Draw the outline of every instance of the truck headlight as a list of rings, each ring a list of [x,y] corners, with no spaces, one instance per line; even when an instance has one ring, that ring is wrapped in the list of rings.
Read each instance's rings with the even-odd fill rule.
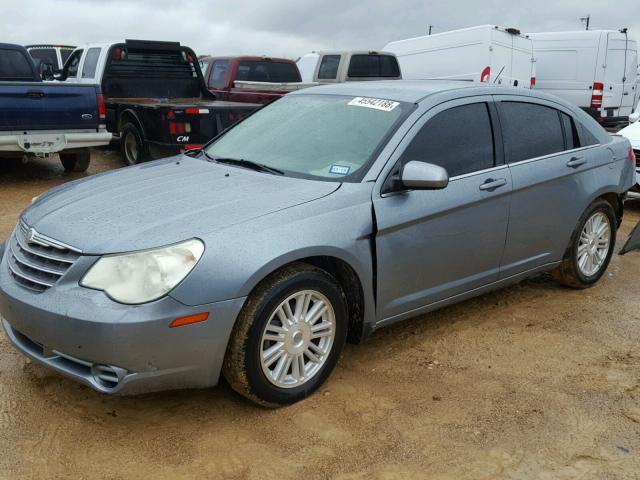
[[[80,282],[81,286],[103,291],[111,298],[119,303],[130,304],[140,304],[150,302],[164,296],[179,284],[193,269],[201,257],[205,248],[203,242],[197,239],[192,239],[180,243],[160,248],[124,254],[103,256],[93,265]]]

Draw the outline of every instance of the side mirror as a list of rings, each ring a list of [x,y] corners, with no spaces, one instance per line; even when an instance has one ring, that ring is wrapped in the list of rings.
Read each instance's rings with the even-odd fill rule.
[[[640,111],[633,113],[629,116],[629,121],[630,123],[634,123],[640,120]]]
[[[447,187],[449,182],[449,177],[447,171],[442,167],[433,164],[417,161],[410,161],[403,166],[400,176],[400,182],[403,187],[408,189],[423,190],[430,190],[443,189]]]
[[[44,62],[40,64],[40,75],[42,79],[43,80],[47,81],[54,80],[54,73],[53,64]]]

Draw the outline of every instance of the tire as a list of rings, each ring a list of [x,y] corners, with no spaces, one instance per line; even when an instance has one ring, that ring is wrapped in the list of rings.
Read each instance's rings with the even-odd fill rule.
[[[570,243],[562,262],[552,273],[555,280],[562,285],[578,289],[589,288],[598,282],[607,269],[614,251],[617,231],[617,221],[614,209],[610,203],[604,200],[596,200],[581,216],[576,229],[572,235]],[[591,272],[587,265],[581,264],[581,258],[584,258],[584,252],[591,252],[589,245],[585,245],[586,233],[583,237],[588,222],[596,217],[602,221],[608,221],[608,250],[605,255],[601,252],[596,253],[599,259],[591,265],[596,268]],[[595,245],[597,239],[592,239]]]
[[[309,396],[322,385],[337,364],[346,340],[348,317],[345,295],[336,280],[324,270],[302,263],[295,263],[269,275],[250,295],[239,316],[229,342],[223,365],[223,375],[234,390],[254,402],[267,407],[275,407],[292,404]],[[302,300],[301,305],[309,306],[307,311],[312,314],[313,308],[326,302],[329,307],[317,321],[299,322],[288,325],[286,332],[276,333],[273,328],[283,330],[284,320],[275,312],[295,294]],[[311,339],[313,327],[324,333],[320,339]],[[317,349],[324,349],[325,354],[316,356],[316,362],[307,356],[307,352],[316,355]],[[333,317],[333,338],[329,333],[330,328],[320,329],[320,325],[330,325]],[[289,304],[294,311],[299,299],[290,299]],[[282,342],[263,338],[264,336],[277,337]],[[264,354],[275,349],[275,353],[269,357]],[[315,343],[315,349],[309,346],[310,341]],[[278,368],[285,373],[278,376]],[[280,312],[285,313],[286,306]],[[315,300],[320,300],[317,306]]]
[[[120,134],[120,148],[123,162],[127,165],[134,165],[149,160],[149,153],[147,148],[137,127],[131,123],[126,123],[123,128]]]
[[[67,152],[68,153],[62,152],[59,154],[60,160],[66,172],[84,172],[88,169],[90,162],[90,151],[88,149],[73,153]]]

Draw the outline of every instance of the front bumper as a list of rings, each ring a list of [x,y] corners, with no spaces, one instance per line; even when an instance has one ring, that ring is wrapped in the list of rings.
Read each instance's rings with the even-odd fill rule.
[[[101,292],[79,287],[78,280],[80,266],[76,263],[58,283],[43,293],[35,293],[17,284],[9,274],[5,258],[0,263],[0,313],[3,318],[2,323],[9,339],[18,350],[35,361],[104,393],[117,394],[136,394],[162,390],[186,388],[201,388],[215,385],[218,381],[229,336],[245,298],[240,298],[197,306],[186,306],[169,296],[155,302],[138,306],[126,306],[114,302]],[[172,329],[168,325],[176,318],[203,312],[209,312],[208,321]]]

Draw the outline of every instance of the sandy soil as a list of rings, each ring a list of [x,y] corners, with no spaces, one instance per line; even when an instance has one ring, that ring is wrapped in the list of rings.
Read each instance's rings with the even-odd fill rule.
[[[608,273],[597,287],[584,292],[559,288],[546,276],[380,331],[362,345],[347,347],[340,365],[318,394],[292,407],[273,411],[257,408],[235,395],[225,384],[210,390],[172,392],[132,398],[106,397],[28,362],[0,335],[0,478],[155,479],[193,478],[268,479],[330,478],[346,480],[418,478],[468,480],[493,479],[640,479],[640,253],[614,258]],[[39,161],[25,166],[12,162],[0,164],[0,238],[5,238],[32,197],[58,184],[82,175],[65,175],[56,162]],[[89,174],[120,167],[116,152],[97,151]],[[640,200],[629,203],[617,246],[640,219]]]

